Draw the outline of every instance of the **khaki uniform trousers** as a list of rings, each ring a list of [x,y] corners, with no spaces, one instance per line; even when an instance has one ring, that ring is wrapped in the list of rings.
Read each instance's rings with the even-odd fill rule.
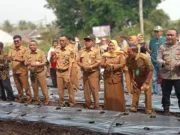
[[[131,94],[132,92],[131,80],[129,71],[128,70],[124,70],[126,83],[128,93]]]
[[[91,73],[85,73],[84,71],[83,76],[84,92],[85,102],[87,107],[89,108],[92,104],[91,97],[91,92],[94,100],[94,106],[95,108],[99,108],[99,92],[100,88],[99,81],[99,71],[96,71]]]
[[[27,101],[31,101],[32,100],[32,96],[28,80],[28,75],[23,75],[25,74],[21,75],[23,74],[14,74],[13,76],[15,84],[17,88],[18,92],[18,98],[21,102],[22,101],[24,100],[23,87],[25,89]]]
[[[145,112],[151,112],[152,110],[152,79],[149,83],[149,89],[148,90],[144,92],[145,96]],[[141,88],[142,84],[141,82],[141,84],[137,83],[137,84],[139,87],[138,89],[134,89],[132,101],[132,107],[138,108],[139,99],[141,92],[140,88]],[[144,78],[140,78],[137,80],[143,81],[146,79]]]
[[[58,72],[58,71],[56,72],[57,76],[57,84],[59,96],[60,98],[59,103],[60,105],[64,105],[64,88],[66,83],[66,85],[68,90],[69,96],[69,101],[70,105],[74,105],[75,103],[75,99],[73,87],[71,83],[69,78],[68,77],[68,71],[62,72]]]
[[[77,63],[74,62],[72,65],[71,79],[70,77],[71,81],[71,82],[73,86],[76,90],[77,90],[81,89],[79,87],[79,69]]]
[[[49,101],[48,92],[48,90],[46,78],[46,71],[44,70],[41,72],[36,74],[35,77],[34,81],[31,81],[31,84],[33,89],[34,95],[34,99],[35,101],[39,101],[39,98],[38,85],[40,86],[42,93],[44,97],[44,101]]]

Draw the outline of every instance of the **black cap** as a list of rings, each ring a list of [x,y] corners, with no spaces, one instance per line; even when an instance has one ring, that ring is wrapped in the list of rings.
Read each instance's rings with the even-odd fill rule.
[[[69,35],[68,40],[75,41],[75,38],[70,36]]]
[[[2,47],[4,46],[2,42],[0,42],[0,48],[4,48]]]
[[[95,35],[91,34],[92,35],[88,35],[88,36],[83,39],[85,40],[95,40],[96,39]]]

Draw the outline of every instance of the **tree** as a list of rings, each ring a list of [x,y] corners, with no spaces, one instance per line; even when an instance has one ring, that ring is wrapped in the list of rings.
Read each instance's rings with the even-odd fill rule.
[[[27,27],[27,22],[24,20],[20,20],[18,24],[18,28],[21,30],[29,29]]]
[[[24,20],[20,20],[18,24],[18,28],[21,30],[31,29],[32,30],[36,29],[37,26],[33,23],[29,21],[28,22]]]
[[[3,24],[2,29],[7,32],[12,32],[14,28],[13,25],[8,21],[10,20],[5,20]]]
[[[58,28],[57,27],[53,21],[51,24],[47,24],[46,27],[46,31],[42,33],[41,32],[43,39],[43,41],[45,41],[49,43],[52,43],[53,40],[58,38],[59,32]]]
[[[36,29],[37,27],[35,24],[29,21],[27,23],[27,27],[32,30]]]
[[[54,12],[57,18],[57,24],[60,28],[62,32],[66,33],[77,34],[79,30],[84,29],[84,33],[90,32],[93,26],[106,25],[110,25],[112,29],[117,29],[121,30],[123,26],[128,25],[128,22],[131,22],[133,24],[138,24],[139,20],[138,9],[138,0],[46,0],[48,4],[47,3],[46,7],[52,9]],[[147,16],[151,11],[155,9],[157,5],[162,1],[160,0],[145,0],[143,1],[144,9],[144,18],[147,18]]]
[[[163,11],[165,10],[159,9],[157,10],[153,10],[148,16],[148,20],[152,22],[155,26],[158,25],[162,26],[167,25],[167,23],[170,19],[170,17]]]

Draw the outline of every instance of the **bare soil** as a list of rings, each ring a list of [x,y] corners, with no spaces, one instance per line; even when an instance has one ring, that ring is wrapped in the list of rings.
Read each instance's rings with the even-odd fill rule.
[[[104,134],[88,131],[84,131],[86,130],[79,129],[75,127],[67,127],[50,124],[49,124],[42,122],[29,122],[23,121],[5,120],[0,120],[0,135],[102,135]]]

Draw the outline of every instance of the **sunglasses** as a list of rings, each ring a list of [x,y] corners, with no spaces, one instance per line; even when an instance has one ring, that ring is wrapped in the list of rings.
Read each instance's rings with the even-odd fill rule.
[[[158,33],[160,31],[154,31],[154,33]]]
[[[66,40],[59,40],[59,42],[64,42]]]
[[[171,36],[172,37],[176,35],[171,34],[166,34],[166,36]]]
[[[19,43],[21,41],[19,40],[14,40],[14,43]]]

